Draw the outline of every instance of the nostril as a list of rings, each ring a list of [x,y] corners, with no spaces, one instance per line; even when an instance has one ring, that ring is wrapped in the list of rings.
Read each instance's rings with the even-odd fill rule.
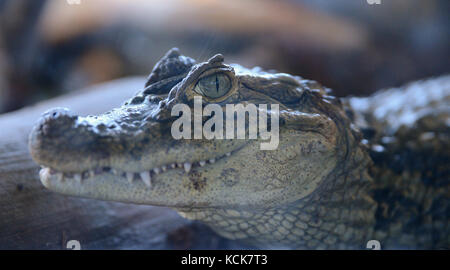
[[[51,116],[52,118],[63,117],[68,117],[70,118],[77,117],[72,111],[67,108],[57,107],[59,108],[54,108],[47,111],[43,113],[42,117],[47,117]]]
[[[79,118],[76,114],[66,108],[54,108],[43,113],[31,131],[29,137],[29,147],[30,153],[33,159],[40,164],[54,164],[59,157],[58,156],[70,151],[79,151],[80,140],[84,140],[89,137],[86,131],[83,133],[84,129],[77,129]],[[76,136],[79,132],[83,136]]]
[[[73,112],[66,108],[54,108],[43,113],[39,121],[39,129],[42,131],[43,135],[47,135],[56,131],[56,130],[60,130],[64,129],[68,127],[72,127],[78,117]]]

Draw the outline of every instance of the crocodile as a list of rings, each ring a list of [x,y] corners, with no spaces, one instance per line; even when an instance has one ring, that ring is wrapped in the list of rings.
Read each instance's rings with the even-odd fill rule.
[[[40,180],[46,188],[62,194],[129,203],[172,207],[183,217],[205,223],[221,236],[245,242],[259,248],[332,249],[364,249],[369,240],[374,240],[386,249],[450,249],[449,159],[450,111],[450,76],[446,75],[416,82],[397,88],[382,90],[369,97],[338,98],[327,88],[315,81],[284,73],[269,72],[257,67],[249,69],[237,64],[226,64],[222,55],[218,54],[204,62],[197,62],[173,47],[156,63],[143,88],[119,107],[100,115],[80,116],[65,108],[55,108],[44,113],[35,125],[29,137],[29,149],[34,161],[41,165]],[[265,138],[248,139],[175,139],[171,134],[171,126],[179,117],[171,112],[177,104],[184,104],[193,109],[195,97],[202,97],[201,106],[216,104],[224,108],[229,104],[278,104],[279,144],[275,150],[260,150],[260,144]],[[203,115],[201,119],[203,123],[212,117]]]

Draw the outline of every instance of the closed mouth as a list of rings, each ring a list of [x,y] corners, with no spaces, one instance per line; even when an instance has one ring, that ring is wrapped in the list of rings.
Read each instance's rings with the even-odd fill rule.
[[[75,181],[81,184],[86,181],[93,180],[100,175],[105,176],[118,177],[131,183],[135,181],[142,181],[148,188],[152,188],[152,180],[162,174],[172,170],[181,170],[188,174],[193,168],[204,167],[231,156],[236,150],[233,152],[229,152],[221,156],[207,160],[203,160],[194,162],[172,163],[139,172],[122,171],[112,167],[98,167],[81,172],[65,172],[52,168],[43,166],[39,174],[40,178],[44,185],[51,179],[55,179],[60,182],[67,181]]]

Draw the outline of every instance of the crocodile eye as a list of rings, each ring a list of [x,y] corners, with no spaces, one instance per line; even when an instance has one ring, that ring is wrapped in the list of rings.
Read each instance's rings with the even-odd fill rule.
[[[231,82],[230,78],[226,75],[221,73],[216,73],[211,75],[204,77],[199,80],[195,86],[194,91],[200,94],[210,98],[218,98],[223,96],[228,93],[231,88]]]

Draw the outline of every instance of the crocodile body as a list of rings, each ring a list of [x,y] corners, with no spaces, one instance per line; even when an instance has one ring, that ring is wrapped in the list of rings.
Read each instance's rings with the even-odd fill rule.
[[[59,108],[45,112],[30,134],[29,145],[33,159],[43,167],[40,173],[41,182],[48,188],[63,194],[141,204],[168,206],[175,209],[184,217],[204,222],[219,234],[231,239],[239,239],[263,248],[364,249],[368,240],[378,240],[384,248],[450,248],[449,166],[449,119],[450,77],[446,76],[408,85],[401,89],[388,89],[368,98],[339,99],[331,95],[331,91],[316,82],[282,73],[268,73],[256,68],[247,69],[237,65],[226,65],[221,54],[197,65],[194,59],[181,55],[177,49],[172,49],[156,64],[143,89],[119,108],[98,116],[79,117],[66,109]],[[279,104],[279,144],[276,150],[259,150],[262,139],[190,140],[175,140],[171,134],[171,126],[177,118],[170,114],[177,103],[193,107],[194,97],[203,96],[203,106],[210,104]]]

